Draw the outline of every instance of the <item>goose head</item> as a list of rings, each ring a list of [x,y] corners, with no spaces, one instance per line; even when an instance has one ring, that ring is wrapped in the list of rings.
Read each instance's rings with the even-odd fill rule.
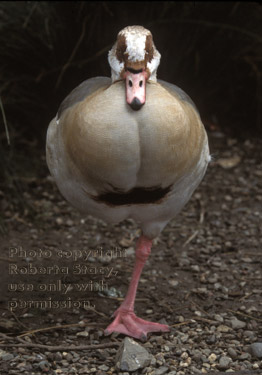
[[[150,31],[141,26],[127,26],[118,33],[117,40],[109,52],[108,59],[111,69],[112,83],[121,80],[125,80],[126,84],[126,102],[130,105],[133,110],[138,110],[146,103],[146,84],[147,80],[154,81],[156,82],[156,74],[160,61],[161,56],[154,45],[152,35]]]

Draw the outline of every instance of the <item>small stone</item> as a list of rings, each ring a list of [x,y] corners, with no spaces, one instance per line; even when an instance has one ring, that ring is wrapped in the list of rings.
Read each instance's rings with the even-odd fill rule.
[[[22,347],[19,347],[17,350],[18,353],[24,354],[26,351],[26,349]]]
[[[89,336],[89,333],[86,331],[80,331],[82,332],[78,332],[76,335],[76,336],[85,337]]]
[[[13,359],[14,357],[14,355],[10,353],[5,353],[7,354],[3,354],[1,358],[3,361],[8,361]]]
[[[262,358],[262,342],[257,342],[252,344],[251,343],[250,349],[251,347],[251,353],[254,357],[261,358]]]
[[[171,286],[173,287],[177,287],[179,283],[177,280],[172,280],[172,279],[168,281]]]
[[[43,372],[46,372],[50,370],[50,364],[45,360],[44,360],[40,362],[39,363],[38,365]]]
[[[238,359],[243,361],[248,360],[252,359],[251,358],[251,355],[248,353],[245,353],[241,354],[238,358]]]
[[[207,279],[208,283],[213,284],[217,283],[218,279],[218,275],[216,273],[214,274],[210,277]]]
[[[230,322],[232,328],[237,330],[238,329],[244,328],[246,327],[246,323],[237,319],[236,317],[233,317]]]
[[[134,247],[130,247],[126,249],[125,252],[125,253],[127,257],[135,255],[135,251]]]
[[[25,368],[26,364],[26,362],[22,362],[20,363],[15,367],[17,368],[21,370],[21,369]]]
[[[203,349],[202,351],[205,356],[209,356],[211,354],[211,350],[208,348]]]
[[[26,367],[25,365],[24,370],[31,374],[33,369],[33,366],[30,364],[26,364]]]
[[[60,362],[62,359],[62,354],[60,352],[56,352],[58,353],[55,353],[54,360],[58,362]]]
[[[207,343],[210,344],[214,344],[216,341],[217,340],[216,335],[213,335],[207,338]]]
[[[241,159],[241,157],[237,155],[232,156],[227,158],[219,158],[216,162],[218,165],[225,169],[230,169],[234,167],[240,163]]]
[[[6,355],[6,351],[1,349],[0,350],[0,360],[5,353]],[[19,348],[18,349],[19,351]]]
[[[178,262],[180,267],[185,267],[190,265],[190,259],[189,259],[186,257],[181,257]]]
[[[196,310],[195,312],[194,312],[196,316],[201,317],[202,315],[201,311]]]
[[[109,367],[103,364],[104,365],[101,365],[97,368],[103,371],[108,371],[109,369]]]
[[[225,322],[224,321],[224,318],[220,315],[219,314],[215,314],[214,317],[215,320],[221,323]]]
[[[186,360],[189,356],[187,352],[183,352],[181,355],[181,359]]]
[[[194,374],[203,374],[201,370],[197,369],[195,366],[191,366],[191,370],[193,373]],[[177,374],[175,371],[174,375]],[[170,373],[168,373],[168,375],[172,374]]]
[[[153,372],[153,375],[161,375],[165,374],[168,370],[168,367],[162,366],[160,367]]]
[[[180,339],[182,343],[186,343],[189,337],[189,335],[187,334],[185,334],[181,336]]]
[[[58,225],[62,225],[63,223],[63,218],[57,217],[59,218],[55,218],[57,219],[55,220],[57,224]]]
[[[146,349],[137,343],[137,342],[130,338],[126,337],[123,342],[118,351],[116,355],[116,368],[122,371],[127,371],[131,372],[145,367],[149,365],[151,361],[150,355]]]
[[[221,358],[219,360],[218,368],[222,370],[224,370],[228,369],[230,364],[232,361],[232,359],[230,357],[226,356],[221,356]]]
[[[179,363],[180,367],[184,367],[182,368],[189,367],[191,363],[191,361],[192,361],[190,357],[189,356],[186,360],[182,361]]]
[[[229,347],[228,352],[229,356],[233,359],[236,359],[237,357],[237,352],[231,347]]]
[[[210,363],[214,363],[216,361],[217,357],[215,353],[211,353],[208,358],[208,359]]]
[[[163,337],[161,336],[154,336],[156,337],[152,337],[152,341],[153,339],[157,344],[158,345],[164,345],[165,341]]]
[[[214,261],[213,260],[212,265],[219,268],[222,266],[222,262],[218,261]]]
[[[70,219],[69,218],[66,222],[66,225],[69,226],[73,226],[74,224],[74,222]]]
[[[255,333],[253,331],[247,330],[243,332],[243,336],[246,337],[250,342],[250,340],[253,341],[251,340],[255,341],[256,337]]]
[[[219,332],[226,333],[230,331],[231,330],[230,327],[229,327],[225,325],[220,325],[217,327],[217,331]]]
[[[79,374],[88,374],[89,372],[89,370],[87,366],[83,366],[79,371]]]
[[[73,360],[73,357],[71,353],[67,353],[65,358],[66,358],[67,361],[70,362]]]
[[[156,366],[156,359],[153,355],[151,359],[150,365],[154,367]]]
[[[200,267],[197,265],[192,265],[191,267],[192,271],[196,272],[200,272]]]

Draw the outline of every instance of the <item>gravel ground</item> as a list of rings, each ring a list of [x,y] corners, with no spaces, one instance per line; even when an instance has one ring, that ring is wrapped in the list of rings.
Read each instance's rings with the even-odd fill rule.
[[[17,211],[18,197],[9,202],[0,191],[0,203],[4,213],[2,224],[1,263],[0,346],[0,374],[115,374],[182,375],[210,373],[262,374],[262,277],[261,273],[262,225],[262,165],[261,158],[262,140],[248,140],[244,142],[229,138],[219,132],[214,132],[209,135],[213,160],[201,185],[181,214],[169,223],[159,238],[155,240],[151,255],[142,275],[138,290],[136,309],[138,315],[149,320],[167,322],[171,327],[171,332],[164,334],[151,334],[145,344],[135,340],[139,346],[117,334],[107,337],[103,336],[103,330],[111,321],[110,316],[119,305],[127,289],[133,265],[135,240],[139,234],[139,227],[130,219],[113,227],[91,217],[83,217],[64,201],[49,175],[45,164],[44,155],[39,152],[39,160],[36,169],[33,158],[26,173],[22,171],[20,179],[23,187],[23,200],[30,203],[22,214]],[[51,309],[25,305],[25,301],[49,301],[75,301],[76,305]],[[122,345],[129,345],[125,352],[132,353],[133,347],[137,350],[135,364],[124,358]],[[46,274],[38,268],[35,275],[29,274],[30,263],[34,267],[43,267],[51,273]],[[89,285],[85,293],[77,290],[75,286],[88,281]],[[73,267],[89,265],[78,274],[72,273]],[[9,266],[15,264],[20,274],[10,272]],[[88,263],[76,256],[84,255],[88,255]],[[91,289],[91,282],[98,287],[96,291]],[[57,290],[49,292],[50,284]],[[103,278],[105,284],[102,289],[100,282]],[[54,267],[60,267],[57,275]],[[78,307],[79,301],[86,303]]]

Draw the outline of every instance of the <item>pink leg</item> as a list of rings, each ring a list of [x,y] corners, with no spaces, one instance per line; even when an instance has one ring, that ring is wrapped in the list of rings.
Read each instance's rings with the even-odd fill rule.
[[[147,337],[147,332],[168,332],[170,328],[166,325],[150,322],[137,317],[134,312],[134,305],[136,294],[138,284],[142,270],[151,251],[152,241],[142,235],[138,241],[136,249],[136,259],[131,281],[128,290],[126,297],[118,309],[114,312],[115,319],[104,331],[105,335],[109,335],[113,332],[118,332],[144,341]]]

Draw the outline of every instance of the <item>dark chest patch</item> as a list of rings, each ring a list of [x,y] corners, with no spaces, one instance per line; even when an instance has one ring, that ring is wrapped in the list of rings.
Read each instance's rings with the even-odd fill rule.
[[[165,188],[158,187],[146,188],[140,187],[136,187],[126,192],[117,191],[117,188],[113,189],[116,191],[102,193],[97,196],[91,196],[92,199],[98,202],[104,203],[111,206],[117,206],[139,204],[151,204],[155,203],[156,204],[161,203],[162,199],[167,195],[170,190],[172,185]]]

